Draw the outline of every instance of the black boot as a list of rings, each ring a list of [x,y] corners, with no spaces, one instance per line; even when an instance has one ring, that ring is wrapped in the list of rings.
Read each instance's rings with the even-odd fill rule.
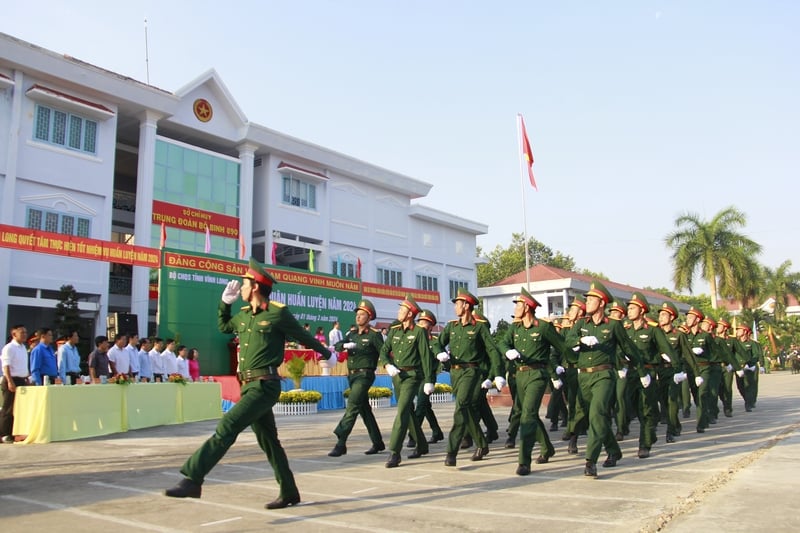
[[[165,495],[169,497],[180,498],[201,498],[201,485],[196,483],[188,478],[184,478],[174,487],[165,490]]]

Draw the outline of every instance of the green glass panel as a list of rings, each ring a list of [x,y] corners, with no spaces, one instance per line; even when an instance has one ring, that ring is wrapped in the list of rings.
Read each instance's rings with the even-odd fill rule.
[[[198,199],[209,200],[212,198],[212,183],[211,178],[203,176],[198,177],[197,197]]]
[[[184,174],[183,185],[183,192],[187,198],[193,198],[197,196],[197,178],[195,174],[189,173],[188,172]]]
[[[172,144],[168,144],[168,151],[167,166],[174,169],[182,169],[183,165],[183,155],[184,149],[181,147]]]
[[[206,176],[211,177],[213,172],[213,168],[212,159],[213,159],[210,155],[203,153],[198,153],[198,174],[201,176]]]
[[[176,168],[171,167],[167,169],[166,186],[166,191],[173,192],[181,192],[183,187],[183,175],[182,171]]]
[[[155,148],[155,163],[158,165],[166,165],[167,161],[168,144],[161,140],[157,140]]]
[[[184,160],[183,169],[187,172],[195,174],[198,172],[198,152],[186,149],[184,153]]]

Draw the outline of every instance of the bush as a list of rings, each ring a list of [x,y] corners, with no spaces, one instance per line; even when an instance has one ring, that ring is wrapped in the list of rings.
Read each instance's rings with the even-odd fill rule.
[[[450,385],[441,383],[435,383],[434,393],[452,393],[452,388]]]
[[[377,398],[386,398],[392,396],[392,389],[385,387],[370,387],[368,391],[368,398],[376,399]],[[350,388],[345,389],[343,393],[345,398],[348,398],[350,394]]]
[[[322,394],[317,391],[285,391],[281,393],[278,401],[283,404],[296,403],[318,403],[322,398]]]

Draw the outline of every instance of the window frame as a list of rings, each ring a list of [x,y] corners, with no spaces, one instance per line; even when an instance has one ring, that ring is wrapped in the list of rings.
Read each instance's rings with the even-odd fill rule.
[[[377,283],[388,286],[403,287],[402,271],[383,267],[377,267],[376,272],[376,277]]]
[[[86,238],[90,238],[91,228],[91,219],[77,215],[50,210],[39,207],[28,206],[26,209],[25,228]],[[65,221],[71,220],[71,233],[65,232]],[[55,216],[55,229],[48,229],[48,218],[51,222]],[[32,216],[38,216],[38,226],[33,225]]]
[[[92,155],[97,155],[98,136],[98,125],[96,121],[77,114],[36,102],[34,112],[32,133],[34,141],[43,143],[76,152]],[[74,131],[75,127],[79,131]],[[42,131],[46,128],[46,132]]]
[[[316,191],[317,185],[311,182],[299,179],[291,174],[281,173],[282,183],[282,193],[281,198],[282,204],[317,212],[317,207],[316,200],[317,196]]]

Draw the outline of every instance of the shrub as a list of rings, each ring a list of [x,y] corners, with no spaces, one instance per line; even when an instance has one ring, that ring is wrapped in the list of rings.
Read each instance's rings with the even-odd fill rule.
[[[392,389],[385,387],[370,387],[368,391],[368,398],[386,398],[392,396]],[[345,398],[349,397],[350,393],[350,388],[345,389],[343,393]]]
[[[322,394],[317,391],[285,391],[281,393],[278,401],[283,404],[294,403],[318,403],[322,398]]]

